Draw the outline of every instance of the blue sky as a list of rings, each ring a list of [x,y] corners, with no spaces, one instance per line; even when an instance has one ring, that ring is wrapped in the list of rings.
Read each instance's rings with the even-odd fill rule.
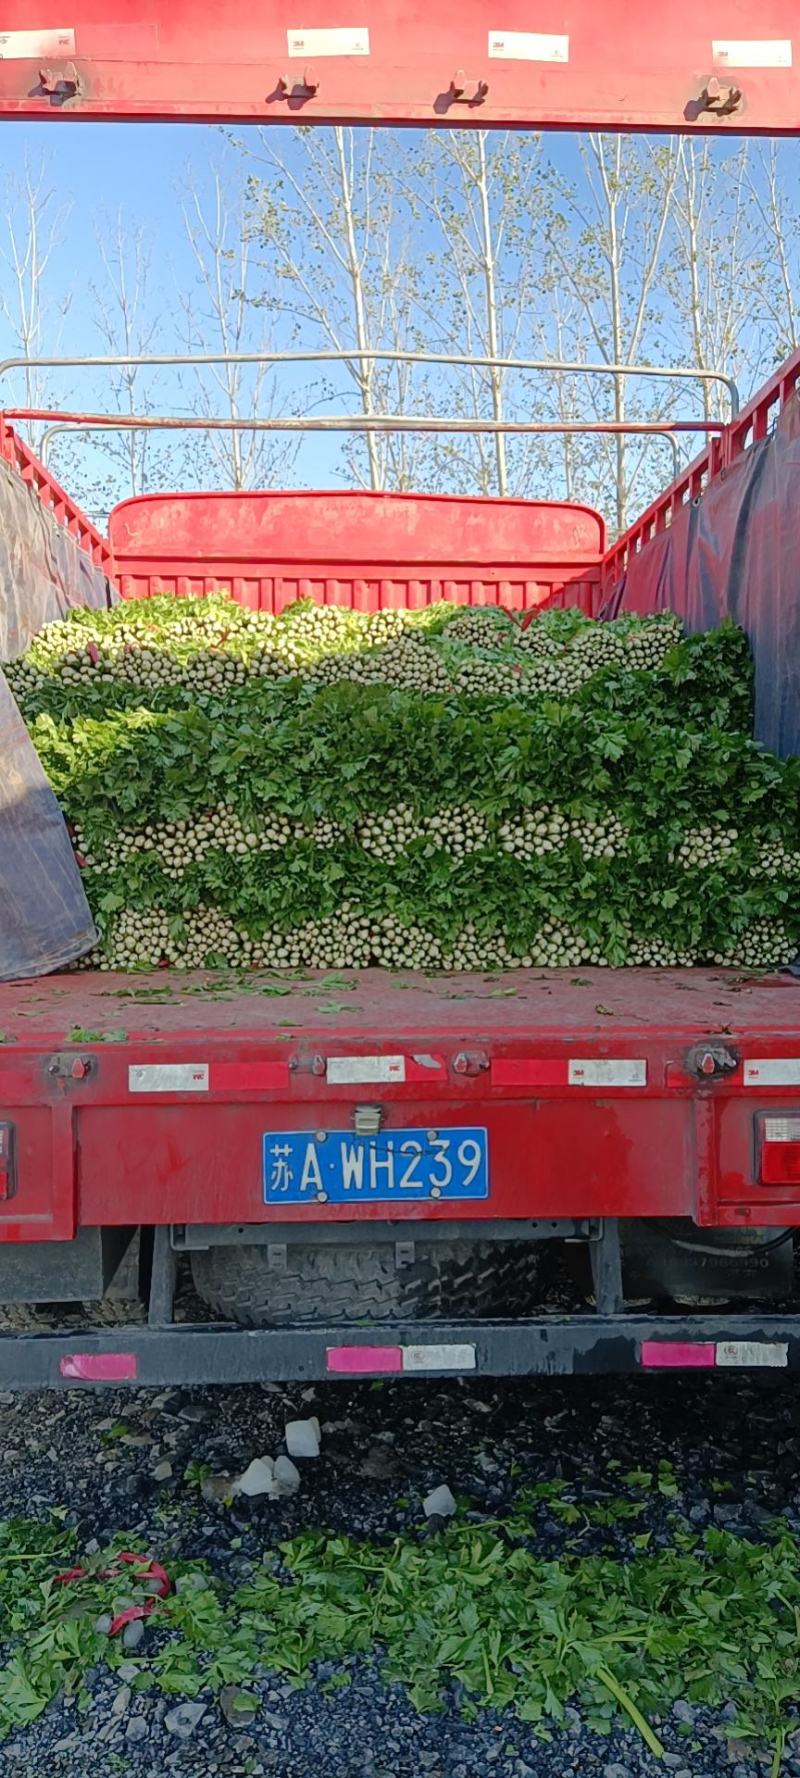
[[[179,292],[191,289],[196,271],[184,229],[179,188],[189,168],[201,195],[210,193],[214,166],[227,165],[233,189],[241,189],[245,165],[223,131],[210,126],[85,123],[63,118],[37,124],[8,124],[3,136],[6,151],[0,166],[0,180],[27,164],[36,168],[44,159],[55,205],[69,207],[69,220],[60,246],[48,271],[48,289],[56,307],[69,296],[67,315],[53,317],[51,350],[72,353],[107,351],[98,336],[92,284],[104,282],[96,233],[121,215],[131,233],[140,226],[146,229],[152,264],[148,312],[159,328],[153,350],[181,350]],[[54,373],[48,398],[66,407],[113,408],[113,393],[105,373],[70,373]],[[310,437],[291,475],[280,479],[314,485],[342,482],[338,445],[333,440]],[[176,411],[186,406],[187,394],[174,373],[155,372],[149,388],[155,411]],[[549,137],[546,150],[559,175],[581,177],[577,138],[562,134]],[[319,391],[303,389],[304,370],[284,382],[285,405],[295,410],[312,402]],[[674,362],[686,357],[664,330],[664,337],[650,344],[651,362]],[[70,487],[76,486],[63,458],[64,441],[58,441],[52,465]],[[98,444],[81,445],[81,469],[101,459]],[[292,161],[293,131],[275,130],[274,139]],[[414,252],[424,255],[432,240],[423,224],[414,236]],[[276,344],[285,343],[292,318],[286,318],[272,335]],[[13,348],[0,314],[0,355]],[[352,388],[344,400],[331,400],[332,412],[354,406]],[[300,333],[304,344],[321,342],[307,327]],[[666,455],[652,458],[660,480]],[[413,151],[414,132],[407,132],[402,145]],[[723,151],[731,155],[737,143],[727,136]],[[346,377],[336,379],[336,390],[346,390]],[[552,345],[536,355],[553,356]],[[4,243],[0,218],[0,253]]]

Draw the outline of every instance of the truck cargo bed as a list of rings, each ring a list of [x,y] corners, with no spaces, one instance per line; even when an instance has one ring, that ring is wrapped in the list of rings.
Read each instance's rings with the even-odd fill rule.
[[[72,1027],[116,1035],[124,1027],[128,1037],[162,1042],[178,1036],[196,1039],[236,1033],[237,1038],[287,1043],[289,1026],[304,1036],[335,1033],[336,1042],[377,1038],[386,1043],[399,1036],[484,1035],[488,1041],[581,1033],[596,1055],[612,1053],[618,1033],[632,1029],[653,1039],[687,1040],[698,1034],[796,1031],[800,1046],[800,980],[788,973],[752,977],[737,969],[591,969],[569,970],[521,970],[504,973],[432,975],[371,969],[247,976],[236,972],[157,972],[126,975],[100,971],[78,971],[22,983],[0,984],[0,1029],[9,1040],[31,1046],[61,1042]]]
[[[80,1226],[405,1220],[684,1216],[733,1227],[781,1225],[798,1219],[800,1185],[761,1182],[761,1121],[766,1111],[785,1117],[800,1080],[800,984],[789,974],[754,980],[733,972],[697,971],[522,971],[503,975],[425,977],[376,971],[286,977],[77,973],[0,988],[0,1101],[13,1132],[13,1175],[0,1202],[0,1231],[7,1240],[69,1238]],[[291,1135],[342,1139],[371,1124],[385,1136],[427,1136],[457,1144],[460,1131],[485,1132],[488,1157],[486,1193],[428,1192],[354,1190],[335,1203],[313,1192],[283,1201],[268,1192],[265,1139]]]

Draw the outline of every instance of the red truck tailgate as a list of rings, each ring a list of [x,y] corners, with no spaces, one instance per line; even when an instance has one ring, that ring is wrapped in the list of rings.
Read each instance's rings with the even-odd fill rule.
[[[0,1132],[7,1130],[5,1173],[0,1142],[0,1241],[68,1238],[78,1226],[320,1219],[512,1218],[693,1215],[701,1222],[738,1226],[800,1222],[800,1184],[760,1183],[763,1118],[770,1116],[770,1138],[800,1106],[800,984],[787,975],[756,981],[720,971],[633,971],[426,977],[372,971],[288,979],[81,973],[0,988]],[[432,1200],[327,1204],[265,1205],[262,1142],[267,1131],[351,1130],[357,1107],[380,1107],[383,1130],[486,1128],[489,1154],[489,1196],[466,1206]]]

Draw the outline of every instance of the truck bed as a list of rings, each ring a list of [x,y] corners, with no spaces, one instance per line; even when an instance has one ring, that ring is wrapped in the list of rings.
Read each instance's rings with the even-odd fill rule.
[[[128,1041],[166,1042],[176,1037],[196,1040],[223,1037],[287,1044],[290,1029],[305,1037],[333,1036],[336,1044],[376,1040],[385,1045],[400,1037],[423,1039],[436,1035],[471,1042],[483,1037],[493,1046],[511,1039],[575,1036],[597,1056],[612,1054],[621,1033],[635,1032],[648,1041],[689,1042],[701,1033],[747,1036],[796,1031],[800,1048],[800,981],[788,973],[760,977],[716,969],[584,969],[578,970],[521,970],[504,973],[435,975],[380,970],[311,972],[298,976],[280,973],[243,975],[236,972],[157,972],[128,975],[97,971],[73,972],[15,984],[0,984],[0,1033],[27,1048],[66,1042],[68,1031],[78,1028],[116,1040],[123,1028]]]
[[[765,1185],[759,1178],[760,1117],[771,1111],[787,1117],[800,1085],[800,984],[789,974],[753,980],[735,972],[697,971],[518,971],[506,975],[438,976],[339,971],[303,977],[80,973],[0,987],[0,1109],[14,1129],[14,1179],[0,1206],[0,1232],[6,1240],[69,1238],[79,1227],[134,1223],[192,1225],[344,1220],[453,1220],[679,1216],[736,1228],[798,1221],[799,1185]],[[265,1137],[270,1133],[351,1136],[366,1108],[376,1108],[385,1134],[487,1131],[489,1195],[468,1203],[395,1193],[388,1203],[362,1191],[347,1201],[266,1202]]]

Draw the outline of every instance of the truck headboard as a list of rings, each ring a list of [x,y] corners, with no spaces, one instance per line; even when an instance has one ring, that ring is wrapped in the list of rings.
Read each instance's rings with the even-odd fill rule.
[[[440,597],[468,605],[494,604],[531,610],[569,591],[566,602],[591,609],[597,592],[605,542],[604,520],[590,508],[567,503],[338,491],[324,492],[267,492],[153,495],[124,502],[110,514],[109,537],[122,597],[139,598],[165,593],[197,597],[225,587],[244,605],[277,612],[299,596],[362,610],[423,606]]]

